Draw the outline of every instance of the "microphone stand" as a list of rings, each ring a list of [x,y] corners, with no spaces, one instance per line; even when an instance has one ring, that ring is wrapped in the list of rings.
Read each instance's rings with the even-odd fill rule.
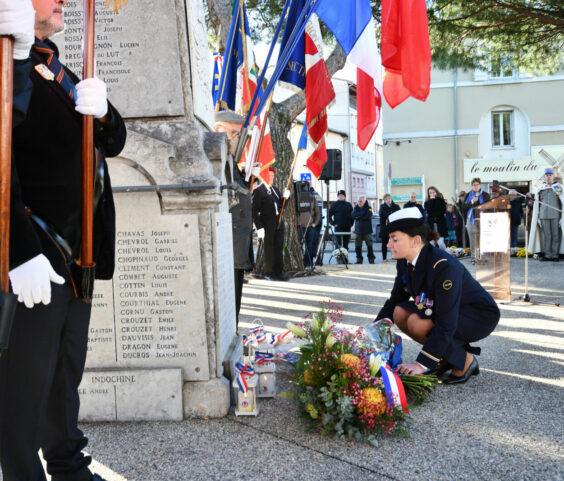
[[[529,234],[527,229],[528,225],[528,201],[525,204],[525,292],[523,296],[519,298],[524,302],[530,303],[531,301],[528,291],[528,260],[529,256],[528,245],[528,236]],[[526,199],[528,198],[523,194],[515,190],[501,184],[497,181],[493,181],[492,185],[495,187],[500,187],[509,192],[513,191],[517,195]],[[539,200],[536,200],[541,204],[542,204],[559,212],[563,212],[559,209],[544,203]],[[558,303],[555,305],[559,305]]]

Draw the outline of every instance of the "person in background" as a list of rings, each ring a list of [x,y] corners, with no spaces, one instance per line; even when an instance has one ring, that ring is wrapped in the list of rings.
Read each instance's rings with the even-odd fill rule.
[[[387,257],[387,245],[389,241],[387,226],[389,216],[400,209],[399,205],[395,204],[392,200],[392,196],[388,193],[384,195],[384,202],[381,204],[379,212],[380,222],[381,249],[383,261],[386,261]]]
[[[358,198],[358,203],[353,210],[352,216],[355,222],[354,225],[354,231],[356,236],[355,241],[355,247],[357,260],[355,264],[362,264],[363,262],[362,250],[363,242],[365,242],[367,247],[367,256],[370,264],[374,264],[375,257],[373,252],[372,223],[372,209],[364,196]]]
[[[514,190],[509,191],[510,201],[510,247],[513,248],[517,247],[518,239],[518,235],[519,227],[522,221],[523,217],[523,206],[521,198],[516,194],[518,193]]]
[[[473,178],[471,182],[472,189],[466,196],[464,202],[464,208],[463,212],[466,220],[466,227],[470,243],[470,253],[473,264],[475,261],[475,215],[474,208],[490,200],[490,195],[482,190],[480,178]]]
[[[459,224],[457,230],[457,247],[464,247],[469,245],[468,235],[465,228],[465,218],[463,214],[464,210],[464,204],[466,193],[463,189],[459,194],[455,207],[456,212],[459,218]]]
[[[492,187],[491,190],[491,199],[492,199],[500,197],[500,193],[499,188],[495,187]]]
[[[408,203],[407,201],[403,207],[404,208],[415,207],[419,209],[423,217],[424,216],[425,218],[425,211],[422,205],[418,203],[417,202],[417,195],[415,192],[411,192],[409,199]]]
[[[317,200],[311,192],[311,189],[308,189],[310,196],[310,211],[299,212],[299,220],[298,218],[302,236],[304,251],[303,259],[304,267],[309,267],[313,265],[316,252],[318,233],[317,228],[320,223],[321,216]]]
[[[329,210],[329,222],[334,228],[336,232],[350,232],[353,222],[352,213],[353,207],[346,199],[346,192],[343,190],[338,190],[338,200],[332,204]],[[343,247],[348,250],[348,246],[350,239],[350,235],[336,235],[336,243],[338,247]]]
[[[447,228],[447,234],[446,242],[448,246],[452,246],[456,244],[457,240],[457,235],[456,235],[459,224],[459,218],[452,204],[447,204],[445,216],[445,220]]]
[[[290,194],[288,190],[284,190],[284,195],[281,195],[278,189],[273,184],[276,171],[273,167],[269,167],[265,175],[267,184],[263,183],[259,187],[254,189],[252,195],[252,203],[253,219],[257,232],[257,238],[263,241],[264,251],[264,275],[267,280],[280,280],[284,281],[288,279],[283,269],[284,220],[278,221],[282,206],[283,198],[289,198]]]
[[[446,203],[443,196],[437,188],[431,185],[427,190],[428,197],[424,204],[424,208],[427,215],[427,222],[432,229],[439,233],[440,237],[437,242],[438,246],[443,249],[447,249],[444,240],[448,235],[445,221]]]
[[[523,205],[525,220],[527,233],[530,234],[532,218],[534,204],[535,196],[530,192],[528,192],[524,200]],[[530,238],[529,241],[530,244]]]
[[[544,178],[545,182],[539,186],[536,192],[531,225],[531,234],[530,244],[532,253],[543,252],[544,256],[540,258],[540,261],[548,261],[559,262],[559,254],[564,253],[564,227],[563,218],[564,193],[562,184],[555,182],[555,172],[553,168],[546,168],[544,174]]]
[[[249,185],[245,180],[244,172],[240,171],[239,166],[233,166],[233,181],[240,186],[241,190],[235,191],[232,204],[229,209],[232,219],[233,254],[234,260],[234,276],[236,319],[236,325],[238,326],[245,272],[253,269],[252,225],[252,200]],[[219,111],[214,114],[215,124],[214,128],[215,132],[222,132],[227,135],[228,143],[228,153],[233,155],[235,151],[244,119],[241,115],[231,111]],[[255,177],[261,172],[258,167],[252,172]]]

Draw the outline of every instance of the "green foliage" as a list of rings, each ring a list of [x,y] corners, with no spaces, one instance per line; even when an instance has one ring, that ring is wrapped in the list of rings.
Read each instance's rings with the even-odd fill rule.
[[[431,0],[427,2],[431,46],[434,64],[440,68],[450,68],[454,67],[490,69],[492,61],[505,56],[513,67],[533,73],[553,73],[564,66],[564,9],[562,0],[471,0]]]

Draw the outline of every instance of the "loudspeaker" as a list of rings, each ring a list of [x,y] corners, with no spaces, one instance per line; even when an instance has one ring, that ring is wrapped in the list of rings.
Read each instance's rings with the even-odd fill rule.
[[[309,212],[311,209],[311,195],[309,191],[309,182],[305,181],[294,182],[294,187],[296,202],[296,210],[299,212]]]
[[[342,176],[342,152],[337,149],[327,149],[327,161],[324,166],[321,173],[319,180],[340,180]]]

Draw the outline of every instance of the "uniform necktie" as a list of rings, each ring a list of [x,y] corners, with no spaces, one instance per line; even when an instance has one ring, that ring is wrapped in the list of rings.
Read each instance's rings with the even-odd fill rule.
[[[46,62],[47,67],[54,75],[56,80],[62,87],[74,103],[76,100],[76,89],[74,84],[66,74],[62,65],[55,54],[54,50],[44,43],[37,39],[36,39],[33,48]]]
[[[268,191],[269,195],[273,195],[275,198],[274,203],[275,211],[277,216],[279,215],[279,211],[276,199],[278,196],[274,190],[275,189],[268,189]]]

